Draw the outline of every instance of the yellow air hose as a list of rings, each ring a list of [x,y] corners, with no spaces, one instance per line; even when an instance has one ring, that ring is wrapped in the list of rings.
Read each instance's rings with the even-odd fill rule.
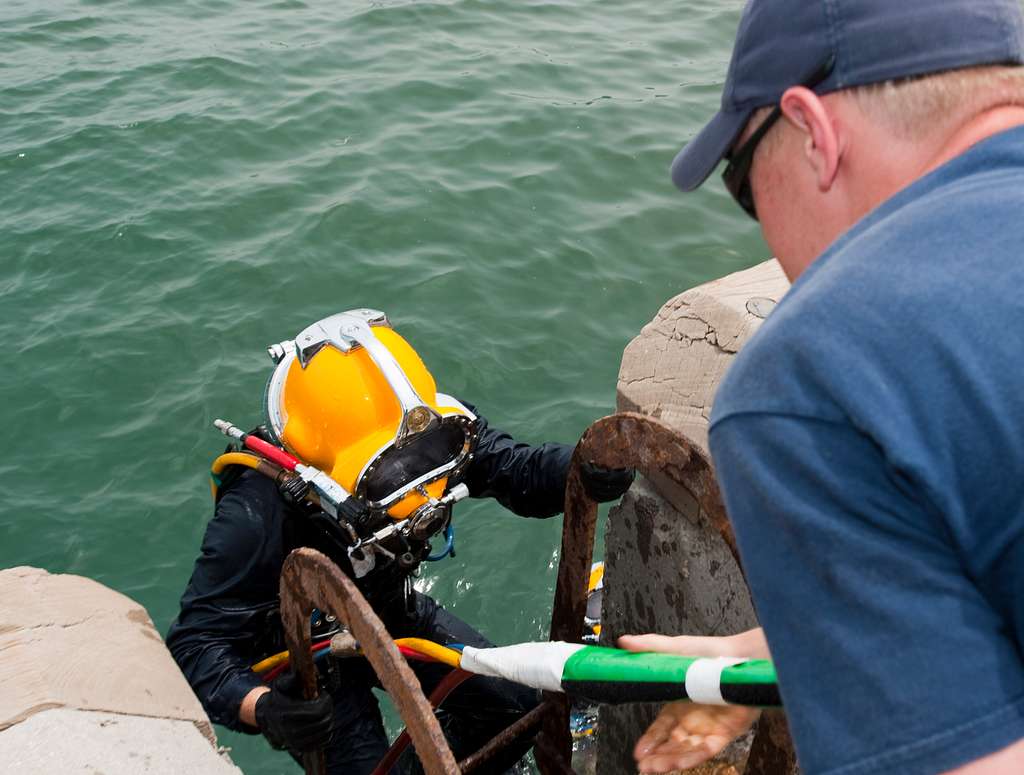
[[[215,500],[217,496],[219,475],[227,466],[234,465],[240,465],[254,469],[258,469],[262,460],[255,455],[247,453],[237,452],[219,455],[214,461],[211,466],[211,491]]]
[[[251,670],[257,673],[262,673],[267,672],[283,662],[289,660],[289,652],[286,650],[270,656],[251,666]]]
[[[399,638],[394,641],[397,646],[404,646],[454,668],[459,668],[461,655],[459,651],[428,640],[416,638]],[[270,656],[251,666],[251,670],[257,673],[263,673],[268,672],[289,659],[289,651],[283,651]]]
[[[396,645],[405,646],[427,656],[431,657],[440,662],[455,668],[460,666],[461,655],[459,651],[428,640],[417,638],[400,638],[395,641]]]

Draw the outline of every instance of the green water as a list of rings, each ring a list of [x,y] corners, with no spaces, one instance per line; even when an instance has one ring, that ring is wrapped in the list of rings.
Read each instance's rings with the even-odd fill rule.
[[[5,351],[0,386],[5,453],[0,461],[0,567],[25,564],[92,577],[141,601],[163,632],[173,617],[210,512],[206,467],[225,442],[209,426],[216,415],[254,425],[270,365],[263,348],[329,313],[356,306],[381,307],[422,354],[443,389],[477,403],[494,424],[530,441],[574,441],[592,420],[613,410],[620,351],[669,297],[695,284],[753,264],[766,256],[760,237],[716,182],[690,197],[674,191],[665,170],[677,149],[715,109],[741,4],[738,0],[654,3],[631,0],[388,2],[193,0],[5,0],[0,8],[0,340]],[[482,501],[459,509],[457,558],[427,568],[420,584],[499,643],[543,637],[549,613],[560,521],[529,522]],[[271,773],[289,769],[260,739],[222,733],[246,773]]]

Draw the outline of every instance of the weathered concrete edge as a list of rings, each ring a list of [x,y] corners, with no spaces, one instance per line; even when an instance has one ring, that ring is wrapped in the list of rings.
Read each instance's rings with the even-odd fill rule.
[[[106,714],[131,718],[150,719],[176,721],[192,724],[197,730],[210,744],[216,751],[221,749],[211,722],[156,714],[147,714],[109,710],[96,708],[81,708],[62,703],[42,703],[27,709],[23,713],[0,722],[0,734],[12,728],[41,713],[53,710],[64,710],[82,713],[93,713]]]
[[[0,674],[5,690],[0,701],[0,734],[45,711],[60,709],[103,713],[131,717],[190,722],[217,752],[218,742],[212,725],[166,648],[147,611],[131,598],[88,578],[67,574],[53,574],[38,568],[21,566],[0,570],[0,648],[4,653]]]
[[[53,772],[91,774],[101,771],[110,775],[137,775],[140,771],[157,775],[177,775],[182,772],[224,775],[241,775],[241,771],[231,760],[226,750],[213,747],[191,722],[178,719],[168,719],[61,708],[38,713],[4,732],[0,749],[0,772],[17,772],[23,775],[49,775]]]
[[[788,290],[790,284],[774,259],[685,291],[666,302],[655,316],[625,348],[617,381],[617,406],[619,411],[635,411],[656,417],[675,427],[707,452],[707,428],[715,393],[732,359]]]

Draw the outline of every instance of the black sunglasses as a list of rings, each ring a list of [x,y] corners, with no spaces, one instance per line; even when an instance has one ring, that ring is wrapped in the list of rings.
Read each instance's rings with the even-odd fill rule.
[[[723,179],[727,189],[743,210],[755,220],[758,219],[749,178],[751,168],[756,147],[782,115],[781,105],[776,105],[768,116],[741,148],[726,157],[728,163],[723,173]],[[812,90],[827,79],[836,64],[834,53],[808,78],[799,85]]]

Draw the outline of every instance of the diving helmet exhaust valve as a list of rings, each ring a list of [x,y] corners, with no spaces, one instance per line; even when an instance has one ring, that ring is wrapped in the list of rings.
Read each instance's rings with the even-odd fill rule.
[[[448,494],[439,500],[431,497],[424,487],[417,488],[420,493],[427,501],[427,505],[415,516],[409,519],[410,526],[408,532],[414,539],[424,540],[441,530],[451,518],[451,505],[469,496],[469,489],[464,483],[454,486]]]
[[[449,518],[449,514],[447,510],[443,508],[433,508],[425,511],[411,520],[411,524],[409,533],[415,540],[424,540],[437,532],[443,528],[445,521]]]

